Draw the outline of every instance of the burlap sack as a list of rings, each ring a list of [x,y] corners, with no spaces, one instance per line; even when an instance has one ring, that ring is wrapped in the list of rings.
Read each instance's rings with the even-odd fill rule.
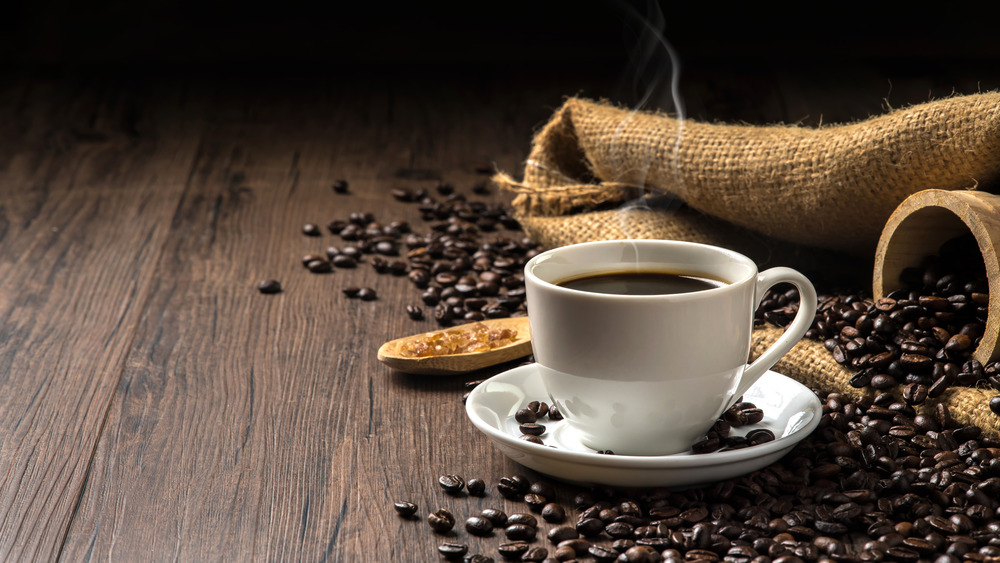
[[[603,217],[568,219],[559,224],[543,220],[549,217],[569,217],[624,202],[644,191],[671,194],[695,210],[751,230],[794,243],[866,254],[872,254],[883,225],[897,205],[910,194],[925,189],[960,189],[988,185],[1000,177],[1000,93],[993,92],[943,99],[898,110],[857,123],[822,127],[730,125],[680,121],[662,113],[631,111],[608,103],[569,98],[535,137],[521,182],[502,172],[494,180],[504,188],[517,194],[512,204],[526,231],[543,244],[555,243],[559,230],[585,231],[589,222],[612,223]],[[655,237],[691,240],[711,236],[685,218],[667,215],[645,222],[631,221],[620,231],[652,233]],[[609,238],[590,232],[587,237]]]

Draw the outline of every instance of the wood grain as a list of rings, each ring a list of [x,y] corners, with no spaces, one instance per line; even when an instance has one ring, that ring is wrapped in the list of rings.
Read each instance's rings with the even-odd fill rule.
[[[15,136],[4,140],[0,185],[3,190],[0,275],[0,436],[0,505],[4,506],[0,523],[0,557],[7,560],[56,559],[90,467],[90,462],[137,327],[149,297],[155,264],[168,231],[162,212],[176,206],[193,151],[183,140],[190,125],[130,112],[131,97],[103,98],[99,89],[85,83],[68,85],[38,81],[27,84],[4,108]],[[157,124],[140,139],[132,138],[132,127],[146,127],[152,120]]]

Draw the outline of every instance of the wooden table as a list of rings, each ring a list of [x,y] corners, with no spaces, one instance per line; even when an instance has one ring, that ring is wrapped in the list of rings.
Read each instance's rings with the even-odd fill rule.
[[[519,174],[533,132],[569,94],[618,97],[613,71],[568,67],[555,73],[542,69],[394,69],[385,73],[351,72],[319,78],[294,72],[224,76],[215,73],[17,70],[0,78],[0,558],[6,560],[259,560],[434,561],[441,537],[394,514],[392,502],[407,499],[420,504],[421,515],[441,505],[465,516],[487,505],[523,511],[494,492],[499,477],[528,471],[501,455],[467,420],[462,406],[464,383],[499,371],[430,379],[393,372],[376,361],[376,349],[384,340],[437,327],[434,322],[408,319],[404,307],[419,303],[419,292],[402,277],[378,275],[368,266],[317,276],[304,270],[299,257],[339,242],[334,236],[305,237],[300,227],[367,211],[386,221],[399,218],[426,232],[417,207],[391,198],[392,188],[431,189],[444,181],[483,201],[504,203],[504,194],[472,195],[470,187],[487,178],[476,170],[483,165]],[[856,119],[934,96],[996,87],[997,74],[969,73],[931,76],[876,69],[773,73],[729,68],[691,70],[684,86],[689,116],[705,119],[823,123]],[[447,498],[435,481],[443,472],[481,478],[491,486],[486,498]],[[372,286],[380,295],[376,301],[349,300],[340,291],[346,285]],[[283,293],[263,296],[255,286],[264,277],[282,281]],[[350,182],[348,195],[330,189],[338,178]],[[493,546],[497,539],[472,539],[474,545]]]

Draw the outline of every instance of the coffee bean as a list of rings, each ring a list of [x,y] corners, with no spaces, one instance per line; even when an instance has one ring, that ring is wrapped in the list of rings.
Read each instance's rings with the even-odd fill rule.
[[[602,562],[612,562],[616,560],[619,554],[614,549],[595,544],[589,547],[588,552],[595,560]]]
[[[548,539],[554,544],[560,544],[565,541],[579,538],[579,533],[573,526],[558,526],[549,530],[547,534]],[[546,517],[546,521],[553,522],[560,522],[563,520],[550,520]],[[545,518],[545,512],[543,508],[543,518]]]
[[[466,530],[473,535],[482,536],[491,535],[494,527],[490,520],[481,516],[474,516],[467,519],[465,525]]]
[[[356,292],[357,297],[365,301],[371,301],[377,299],[377,294],[376,290],[367,287],[363,287]]]
[[[485,493],[486,485],[484,481],[477,478],[473,478],[468,480],[466,484],[466,488],[469,494],[476,496],[481,496]]]
[[[546,428],[545,426],[540,424],[534,423],[525,423],[518,426],[519,430],[524,434],[528,434],[536,436],[540,436],[545,432]]]
[[[331,257],[330,260],[332,265],[338,268],[343,268],[348,269],[357,267],[357,259],[354,257],[347,254],[338,254]]]
[[[454,474],[446,474],[438,477],[438,483],[444,490],[450,494],[456,494],[461,492],[465,486],[465,482],[463,478]]]
[[[597,536],[604,531],[604,524],[599,518],[585,518],[578,521],[576,525],[577,531],[583,536],[588,538]]]
[[[405,501],[394,503],[394,508],[399,515],[406,518],[412,517],[416,513],[418,509],[417,505],[411,502]]]
[[[536,529],[535,527],[522,524],[511,524],[509,519],[508,524],[504,532],[507,538],[511,540],[521,540],[519,541],[533,540],[536,534]]]
[[[438,550],[442,557],[448,560],[457,560],[462,558],[468,551],[468,546],[464,544],[450,543],[446,543],[439,545]]]
[[[321,259],[317,259],[309,262],[306,266],[310,272],[315,273],[329,273],[333,271],[333,268],[330,262]]]
[[[346,296],[350,298],[354,298],[358,296],[361,290],[355,286],[349,286],[342,289],[342,291]]]
[[[993,397],[989,402],[989,407],[991,411],[995,414],[1000,415],[1000,395]]]
[[[303,225],[302,230],[303,234],[312,237],[317,237],[322,235],[321,231],[318,225],[311,223],[307,223]]]
[[[276,280],[272,279],[267,279],[259,282],[258,287],[258,291],[263,294],[273,294],[280,293],[282,289],[280,282]]]
[[[521,557],[521,561],[539,563],[545,560],[548,556],[548,549],[539,546],[529,547],[529,548]]]
[[[716,437],[710,437],[701,440],[692,445],[692,451],[696,454],[701,454],[710,453],[718,450],[721,446],[721,441]]]
[[[349,189],[349,185],[347,181],[343,179],[338,179],[333,182],[332,186],[333,192],[340,194],[344,194],[348,193]]]
[[[500,544],[498,550],[505,559],[517,559],[527,552],[530,546],[526,541],[516,541]]]
[[[413,320],[419,321],[424,319],[424,314],[423,310],[419,307],[414,305],[407,305],[406,308],[407,315]]]
[[[428,515],[427,520],[431,528],[436,532],[441,533],[445,533],[451,530],[455,523],[455,518],[447,509],[440,509],[439,510]]]

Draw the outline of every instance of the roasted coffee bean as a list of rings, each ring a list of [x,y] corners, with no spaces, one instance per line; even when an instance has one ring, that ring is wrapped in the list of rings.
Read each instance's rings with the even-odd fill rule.
[[[613,562],[618,558],[619,554],[617,551],[611,548],[595,544],[589,547],[588,550],[589,555],[599,562]]]
[[[515,541],[513,542],[504,543],[499,545],[498,550],[502,557],[506,559],[519,559],[523,554],[527,552],[531,545],[525,541]]]
[[[521,561],[539,563],[546,560],[548,556],[548,549],[539,546],[529,547],[529,548],[521,557]]]
[[[540,512],[547,503],[548,505],[548,499],[544,496],[533,493],[524,494],[524,502],[535,512]]]
[[[772,441],[776,438],[774,434],[770,429],[761,428],[763,429],[756,429],[749,432],[746,436],[746,438],[748,445],[753,446]]]
[[[399,515],[406,518],[412,517],[416,513],[418,509],[417,505],[411,502],[405,501],[394,503],[394,508]]]
[[[722,446],[721,441],[716,437],[710,437],[701,440],[692,445],[692,451],[696,454],[704,454],[716,451]]]
[[[439,510],[428,515],[427,520],[431,528],[436,532],[441,533],[445,533],[451,530],[455,523],[455,518],[447,509],[440,509]]]
[[[599,518],[585,518],[578,521],[576,525],[577,531],[583,536],[588,538],[597,536],[603,532],[605,524]]]
[[[524,434],[528,434],[536,436],[540,436],[545,432],[546,428],[545,426],[540,424],[534,423],[525,423],[518,426],[519,430]]]
[[[560,544],[565,541],[579,538],[579,533],[573,526],[558,526],[550,529],[547,534],[548,539],[554,544]],[[547,521],[552,522],[558,522],[554,520],[549,520],[546,518]],[[543,518],[545,518],[544,511],[543,509]]]
[[[346,296],[350,298],[354,298],[358,296],[360,292],[360,288],[353,286],[349,286],[342,289],[342,291]]]
[[[309,262],[306,266],[310,272],[315,273],[329,273],[333,271],[333,267],[331,263],[325,260],[321,259],[317,259]]]
[[[377,299],[377,293],[375,289],[364,287],[359,289],[357,293],[357,297],[365,301],[371,301]]]
[[[535,435],[531,434],[523,434],[518,437],[524,441],[535,444],[542,445],[544,444],[544,441],[539,437]]]
[[[307,223],[303,225],[302,230],[303,234],[308,236],[315,237],[321,236],[321,231],[318,225],[311,223]]]
[[[993,397],[989,402],[989,407],[991,411],[995,414],[1000,415],[1000,395]]]
[[[424,320],[424,314],[423,309],[419,307],[414,305],[407,305],[406,308],[407,315],[413,320]]]
[[[490,520],[481,516],[474,516],[467,519],[465,525],[466,530],[473,535],[482,536],[486,536],[492,534],[494,526]]]
[[[528,409],[534,412],[537,418],[545,417],[548,413],[549,407],[547,403],[543,402],[535,401],[531,401],[527,406]]]
[[[514,513],[509,516],[507,522],[508,525],[519,524],[528,526],[534,528],[538,528],[538,521],[536,517],[528,513]]]
[[[438,484],[447,492],[451,494],[456,494],[462,491],[465,485],[465,482],[463,478],[454,474],[446,474],[438,477]]]
[[[481,496],[485,493],[486,485],[484,481],[477,478],[473,478],[468,480],[466,484],[466,488],[469,494],[476,496]]]
[[[340,194],[344,194],[348,193],[349,189],[349,185],[347,181],[343,179],[336,179],[332,184],[332,189],[335,193]]]
[[[550,498],[554,498],[556,495],[556,490],[550,482],[546,481],[537,481],[530,484],[528,492],[538,494]]]
[[[439,545],[438,550],[442,557],[448,560],[460,560],[468,551],[468,546],[464,544],[452,543],[446,543]]]
[[[358,262],[356,258],[347,254],[338,254],[331,257],[330,261],[332,265],[338,268],[343,268],[348,269],[357,267]]]
[[[511,540],[516,540],[525,541],[534,539],[537,531],[536,527],[523,524],[511,524],[509,519],[508,524],[504,532],[506,537]]]
[[[263,294],[274,294],[279,293],[283,290],[280,283],[278,280],[270,279],[259,282],[258,287],[258,291]]]

